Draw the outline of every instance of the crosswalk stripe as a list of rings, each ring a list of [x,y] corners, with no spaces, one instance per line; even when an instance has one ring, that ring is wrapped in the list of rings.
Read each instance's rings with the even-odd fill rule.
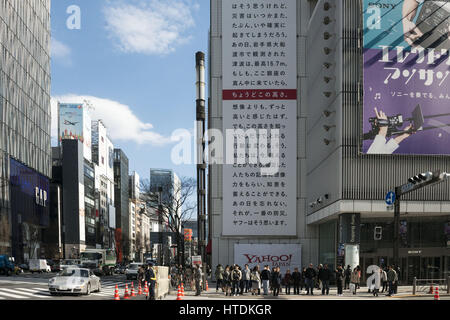
[[[26,288],[18,288],[19,290],[31,292],[37,294],[47,296],[45,295],[49,295],[50,294],[46,291],[43,291],[40,287],[39,289],[37,288],[32,289]]]
[[[40,294],[49,296],[51,295],[49,291],[48,290],[44,291],[43,292],[42,288],[32,288],[40,292],[37,293]]]
[[[3,292],[3,289],[0,289],[0,295],[5,296],[11,298],[20,299],[24,299],[28,297],[26,297],[17,295],[5,292]]]
[[[29,296],[37,298],[50,298],[47,296],[35,294],[35,291],[29,292],[23,292],[22,290],[24,289],[28,291],[27,289],[23,288],[16,288],[16,290],[21,290],[18,292],[14,290],[8,289],[3,289],[11,292],[16,293],[23,295]]]

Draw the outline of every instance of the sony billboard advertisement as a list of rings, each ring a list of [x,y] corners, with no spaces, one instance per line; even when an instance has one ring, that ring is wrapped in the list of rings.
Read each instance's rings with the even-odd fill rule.
[[[368,154],[387,154],[446,155],[450,154],[450,59],[449,55],[450,41],[450,1],[398,0],[363,0],[363,19],[364,55],[363,59],[364,79],[363,135],[362,152]]]

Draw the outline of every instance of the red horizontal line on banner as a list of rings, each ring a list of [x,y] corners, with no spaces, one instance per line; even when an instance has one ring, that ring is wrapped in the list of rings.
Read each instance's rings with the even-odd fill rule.
[[[297,89],[250,89],[248,90],[223,90],[223,100],[297,100]]]

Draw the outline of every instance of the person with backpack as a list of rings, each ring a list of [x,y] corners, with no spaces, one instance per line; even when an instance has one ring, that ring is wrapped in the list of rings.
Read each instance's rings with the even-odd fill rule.
[[[265,264],[264,269],[261,273],[261,277],[263,288],[263,295],[268,295],[269,288],[270,284],[271,277],[271,273],[267,264],[266,266]]]
[[[240,270],[238,265],[235,265],[234,269],[231,273],[232,287],[232,294],[235,296],[239,296],[239,285],[242,278],[242,274]]]

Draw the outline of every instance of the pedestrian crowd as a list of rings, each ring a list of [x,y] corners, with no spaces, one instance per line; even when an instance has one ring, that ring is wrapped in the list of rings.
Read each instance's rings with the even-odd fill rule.
[[[302,294],[305,288],[305,295],[314,295],[314,289],[320,290],[322,295],[329,295],[330,287],[330,281],[335,280],[338,296],[343,296],[343,290],[347,290],[355,296],[360,288],[361,274],[361,269],[359,265],[352,269],[349,264],[345,269],[339,264],[335,270],[330,269],[327,264],[319,264],[316,269],[311,262],[308,267],[305,267],[300,270],[296,267],[292,272],[288,268],[283,275],[279,267],[273,267],[272,269],[266,264],[261,271],[259,264],[251,269],[247,264],[243,267],[236,265],[227,265],[224,267],[220,264],[215,268],[216,292],[222,291],[227,296],[237,296],[251,293],[251,295],[270,295],[277,296],[284,291],[285,295],[298,295]],[[378,296],[380,285],[382,293],[386,291],[389,297],[397,292],[399,269],[389,265],[386,269],[380,268],[380,283],[375,284],[375,287],[369,290],[374,296]]]

